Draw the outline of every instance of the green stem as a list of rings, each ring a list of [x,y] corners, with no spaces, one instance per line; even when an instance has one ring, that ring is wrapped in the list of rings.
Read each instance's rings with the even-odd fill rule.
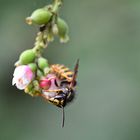
[[[48,42],[50,42],[49,39],[50,34],[45,32],[47,31],[46,30],[48,30],[48,31],[52,29],[51,28],[50,24],[49,24],[42,26],[46,28],[43,29],[43,31],[38,32],[36,39],[35,44],[33,49],[38,57],[41,56],[42,50],[43,49],[47,47],[48,46]],[[54,0],[54,2],[52,6],[52,12],[54,15],[52,19],[53,20],[54,20],[58,13],[58,11],[62,4],[62,0]],[[53,21],[52,23],[54,23]]]
[[[41,56],[42,50],[42,49],[47,47],[47,40],[48,39],[44,38],[45,33],[43,32],[38,32],[37,35],[34,47],[33,49],[38,57]]]
[[[52,12],[55,14],[57,14],[59,9],[62,4],[62,0],[54,0],[53,9],[52,7]]]

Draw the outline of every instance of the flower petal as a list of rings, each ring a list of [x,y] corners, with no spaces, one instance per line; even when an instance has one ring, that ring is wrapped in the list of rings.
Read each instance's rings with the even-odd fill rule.
[[[22,65],[17,67],[16,67],[14,72],[13,75],[14,76],[12,81],[12,85],[16,85],[17,88],[23,90],[21,89],[25,89],[29,83],[33,80],[34,76],[34,74],[30,68],[30,67],[26,65]]]

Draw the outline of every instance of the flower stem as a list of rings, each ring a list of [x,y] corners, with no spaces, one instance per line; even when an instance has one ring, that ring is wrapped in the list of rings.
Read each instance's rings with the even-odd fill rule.
[[[54,2],[52,12],[55,14],[57,14],[59,9],[62,4],[62,0],[54,0]]]
[[[47,37],[45,35],[45,31],[41,31],[43,32],[39,31],[37,34],[37,35],[34,47],[33,49],[38,57],[41,55],[42,51],[42,49],[47,47],[48,46]]]
[[[43,25],[40,27],[40,30],[37,34],[37,35],[34,47],[33,49],[38,57],[40,57],[43,49],[48,47],[48,43],[53,40],[52,30],[52,26],[55,22],[55,20],[58,14],[59,8],[60,8],[62,4],[62,0],[54,0],[53,5],[52,3],[52,8],[51,13],[52,11],[53,15],[51,19],[51,22],[49,22],[53,24],[49,24]]]

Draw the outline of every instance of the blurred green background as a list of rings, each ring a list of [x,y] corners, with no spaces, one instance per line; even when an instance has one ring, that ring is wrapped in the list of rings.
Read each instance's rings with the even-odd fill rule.
[[[71,41],[67,44],[60,44],[57,38],[54,43],[52,43],[46,51],[45,55],[51,63],[61,63],[66,65],[72,69],[77,58],[80,58],[80,64],[78,82],[78,95],[74,102],[65,109],[66,113],[66,118],[65,127],[61,130],[61,110],[47,103],[43,100],[39,98],[33,98],[20,91],[11,85],[12,76],[14,69],[14,64],[21,52],[26,49],[33,47],[35,37],[38,30],[36,26],[28,26],[25,22],[25,18],[30,15],[33,10],[51,2],[50,0],[26,0],[22,1],[14,0],[0,0],[0,66],[0,140],[70,140],[140,140],[140,0],[75,0],[77,1],[64,0],[64,4],[61,10],[61,15],[69,24]]]

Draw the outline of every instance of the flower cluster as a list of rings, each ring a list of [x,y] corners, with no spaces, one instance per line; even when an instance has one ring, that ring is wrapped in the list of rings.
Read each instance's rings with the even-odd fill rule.
[[[49,65],[47,59],[46,59],[42,57],[38,57],[36,56],[34,51],[30,49],[31,50],[27,50],[23,52],[22,52],[17,63],[16,61],[16,67],[13,76],[12,84],[15,85],[16,85],[17,88],[24,91],[32,96],[36,96],[41,93],[42,93],[42,90],[45,90],[50,88],[52,84],[53,79],[55,79],[55,76],[52,75],[48,77],[48,74],[50,71]]]
[[[61,0],[54,0],[54,3],[38,9],[34,11],[33,12],[30,17],[26,17],[26,21],[29,25],[34,24],[35,24],[39,26],[39,31],[36,38],[35,43],[33,48],[24,51],[20,54],[19,59],[15,64],[16,67],[13,76],[12,85],[16,85],[17,89],[24,90],[26,94],[27,93],[32,96],[37,96],[43,93],[47,96],[54,96],[55,93],[47,92],[48,89],[57,89],[56,83],[59,83],[59,81],[55,75],[51,73],[51,70],[47,59],[43,57],[42,56],[43,49],[47,47],[49,42],[53,41],[55,35],[58,35],[60,39],[60,42],[66,42],[69,40],[68,33],[68,26],[64,19],[63,19],[58,16],[58,12],[60,7],[62,3]]]
[[[26,54],[27,51],[24,51],[20,56],[20,58],[18,62],[16,63],[16,67],[13,76],[12,85],[16,85],[17,88],[24,91],[32,96],[38,96],[38,95],[43,93],[44,94],[47,96],[51,96],[55,94],[50,92],[49,95],[46,91],[46,90],[57,89],[56,83],[56,81],[58,85],[59,83],[59,81],[56,75],[49,73],[51,72],[50,69],[48,62],[45,58],[41,57],[34,59],[33,58],[34,62],[31,62],[29,59],[30,53]],[[22,63],[25,62],[26,62],[26,65]],[[25,57],[22,57],[23,56]],[[31,63],[28,63],[29,62]]]
[[[69,39],[68,33],[69,29],[69,28],[65,20],[58,16],[58,10],[61,5],[61,0],[55,0],[55,1],[52,5],[48,5],[42,8],[40,8],[32,12],[31,16],[26,18],[26,22],[30,25],[34,24],[39,25],[47,25],[48,27],[46,33],[46,34],[48,37],[48,41],[53,41],[55,35],[58,35],[60,39],[60,42],[64,43],[68,41]]]

